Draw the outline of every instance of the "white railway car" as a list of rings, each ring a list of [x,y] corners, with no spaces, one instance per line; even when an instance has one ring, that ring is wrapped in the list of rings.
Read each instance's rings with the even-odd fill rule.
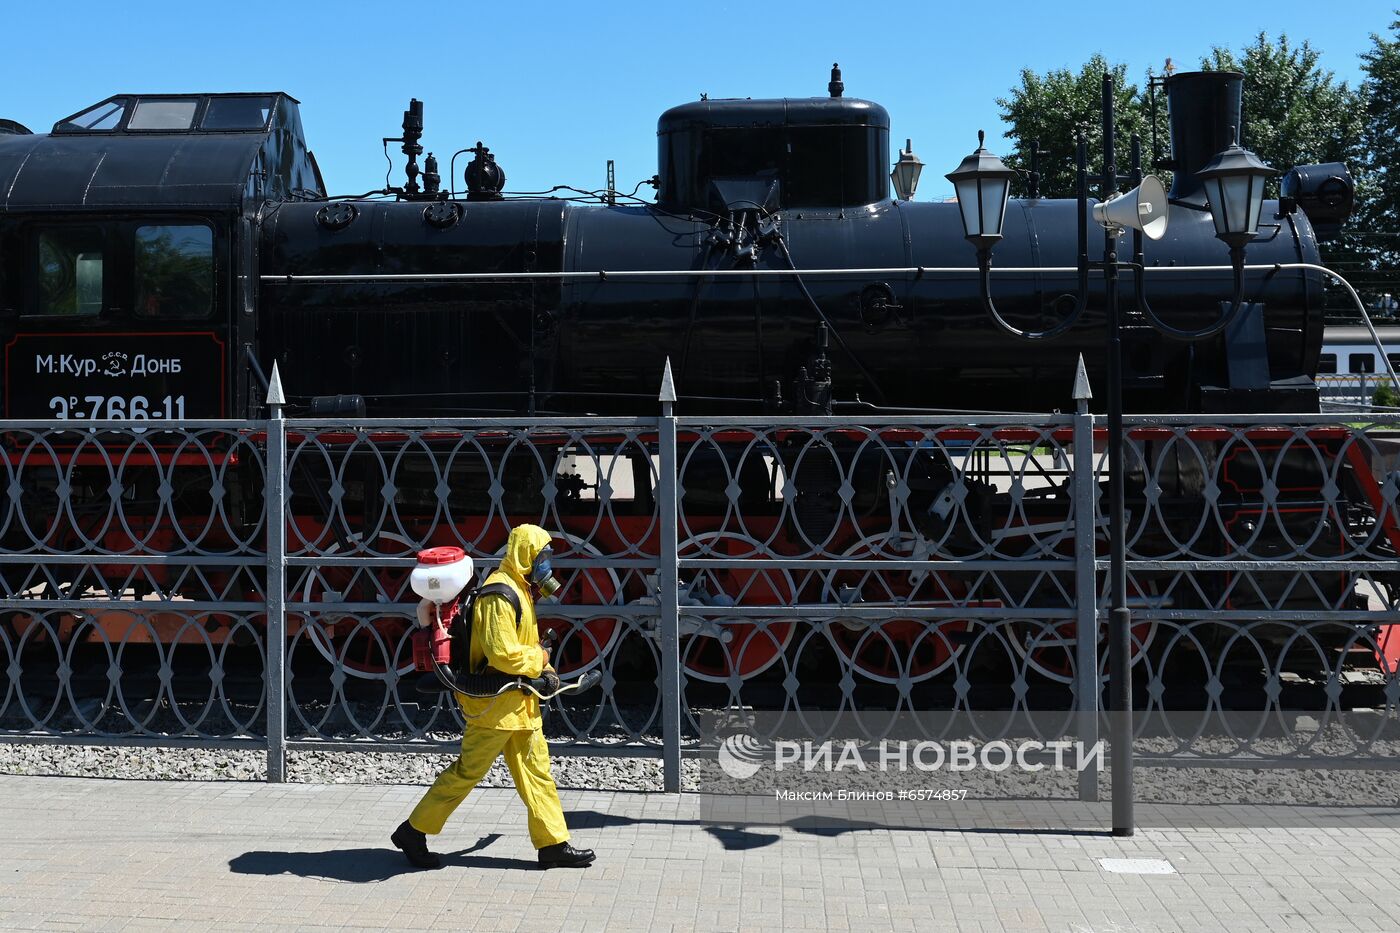
[[[1369,404],[1373,399],[1377,388],[1389,380],[1387,368],[1367,327],[1359,325],[1330,325],[1325,328],[1323,345],[1318,364],[1316,380],[1324,408],[1340,404]],[[1393,369],[1400,371],[1400,325],[1378,325],[1376,330]]]

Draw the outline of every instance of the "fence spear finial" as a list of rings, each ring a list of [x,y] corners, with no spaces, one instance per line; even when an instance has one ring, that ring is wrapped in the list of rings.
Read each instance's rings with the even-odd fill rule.
[[[287,403],[281,380],[277,362],[274,360],[268,387],[266,402],[269,406],[283,406]]]
[[[666,403],[673,403],[677,401],[677,397],[674,382],[669,356],[667,356],[665,361],[659,395],[659,401]]]
[[[1072,398],[1076,401],[1087,401],[1093,397],[1082,352],[1078,357],[1072,393]]]

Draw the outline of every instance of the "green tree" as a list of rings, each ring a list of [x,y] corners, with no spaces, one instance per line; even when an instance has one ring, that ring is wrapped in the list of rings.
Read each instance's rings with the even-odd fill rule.
[[[1385,291],[1400,295],[1400,282],[1379,282],[1400,258],[1400,177],[1388,178],[1390,167],[1400,163],[1400,25],[1398,20],[1388,38],[1373,37],[1374,48],[1362,57],[1368,77],[1360,89],[1353,89],[1320,65],[1321,53],[1306,41],[1294,45],[1285,34],[1272,39],[1263,31],[1238,51],[1216,46],[1200,62],[1205,70],[1231,70],[1245,73],[1241,141],[1281,172],[1301,163],[1346,162],[1357,180],[1358,211],[1341,238],[1321,245],[1322,260],[1347,276],[1372,299]],[[1102,161],[1101,81],[1105,70],[1114,76],[1119,172],[1128,170],[1129,137],[1135,132],[1143,137],[1145,167],[1150,166],[1151,115],[1147,93],[1153,75],[1140,87],[1127,81],[1128,66],[1096,54],[1078,71],[1066,68],[1041,74],[1023,69],[1018,86],[997,101],[1012,144],[1006,163],[1023,171],[1029,168],[1031,140],[1040,139],[1041,194],[1050,197],[1071,197],[1075,194],[1074,154],[1076,129],[1083,127],[1090,145],[1090,172],[1098,173]],[[1159,90],[1157,135],[1163,151],[1167,144],[1166,104]],[[1343,293],[1329,294],[1329,309],[1339,314],[1355,314]],[[1277,197],[1278,180],[1272,181],[1268,194]],[[1012,189],[1023,194],[1024,182]]]
[[[1366,157],[1358,173],[1359,211],[1352,226],[1358,252],[1372,268],[1388,279],[1394,279],[1394,270],[1400,263],[1400,19],[1390,25],[1390,38],[1371,33],[1373,47],[1362,55],[1362,68],[1366,76],[1360,90],[1366,105],[1362,141]]]
[[[1284,33],[1273,41],[1261,30],[1252,43],[1237,52],[1217,46],[1200,61],[1203,70],[1241,71],[1245,76],[1243,92],[1243,126],[1240,130],[1241,143],[1280,172],[1299,164],[1334,162],[1355,163],[1362,150],[1363,102],[1361,95],[1318,64],[1322,54],[1307,41],[1295,46]],[[1269,197],[1277,194],[1277,178],[1270,184]]]
[[[1217,46],[1201,62],[1202,69],[1237,71],[1244,73],[1241,143],[1281,173],[1298,164],[1344,162],[1355,172],[1361,167],[1365,95],[1336,80],[1334,73],[1319,66],[1321,53],[1305,40],[1299,45],[1292,44],[1285,33],[1273,41],[1262,30],[1251,43],[1237,52]],[[1354,217],[1343,237],[1319,245],[1322,262],[1351,278],[1357,287],[1365,287],[1366,260]],[[1354,306],[1340,290],[1331,290],[1328,299],[1328,314],[1342,317],[1356,317]],[[1274,178],[1266,187],[1266,197],[1277,197],[1279,178]],[[1367,187],[1363,184],[1358,192],[1364,201]]]
[[[1150,158],[1149,117],[1145,100],[1137,85],[1127,82],[1127,65],[1110,63],[1102,54],[1095,54],[1077,73],[1065,68],[1039,74],[1029,69],[1022,69],[1019,86],[1012,88],[1007,97],[997,99],[1001,118],[1012,128],[1003,135],[1014,142],[1011,152],[1003,158],[1008,166],[1024,171],[1029,170],[1032,141],[1038,139],[1042,153],[1039,161],[1041,196],[1061,198],[1076,196],[1075,160],[1076,132],[1082,127],[1089,145],[1089,171],[1096,174],[1102,167],[1102,76],[1107,72],[1114,77],[1115,115],[1118,169],[1123,173],[1128,172],[1131,134],[1137,133],[1143,138],[1145,171]],[[1024,181],[1012,190],[1024,194]],[[1097,196],[1097,189],[1091,189],[1090,196]]]

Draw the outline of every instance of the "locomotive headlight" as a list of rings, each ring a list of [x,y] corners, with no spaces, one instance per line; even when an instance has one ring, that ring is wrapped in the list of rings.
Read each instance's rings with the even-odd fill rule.
[[[1208,203],[1218,238],[1234,248],[1241,248],[1256,236],[1261,215],[1265,181],[1277,172],[1263,162],[1253,153],[1233,143],[1229,148],[1216,155],[1198,175],[1205,183]]]
[[[988,250],[1001,238],[1011,179],[1018,174],[984,148],[985,133],[979,130],[979,148],[964,159],[955,171],[945,176],[954,184],[966,238],[981,252]]]
[[[891,173],[891,179],[897,195],[900,200],[911,200],[914,195],[924,164],[912,151],[912,140],[906,140],[906,148],[900,151],[898,162],[894,166]]]

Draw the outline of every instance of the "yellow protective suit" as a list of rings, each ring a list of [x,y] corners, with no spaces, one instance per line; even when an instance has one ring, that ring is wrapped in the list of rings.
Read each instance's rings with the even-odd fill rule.
[[[527,809],[530,838],[537,849],[570,839],[552,774],[537,697],[513,689],[496,698],[456,697],[467,720],[458,760],[441,772],[408,819],[413,828],[427,834],[439,833],[450,815],[485,775],[498,755],[503,754],[518,792]],[[505,556],[498,570],[487,578],[486,583],[504,582],[520,595],[521,611],[518,622],[513,608],[503,596],[488,596],[477,601],[473,613],[470,660],[473,671],[484,662],[504,673],[538,678],[546,663],[527,577],[537,555],[552,542],[549,534],[536,525],[514,527],[508,538]]]

